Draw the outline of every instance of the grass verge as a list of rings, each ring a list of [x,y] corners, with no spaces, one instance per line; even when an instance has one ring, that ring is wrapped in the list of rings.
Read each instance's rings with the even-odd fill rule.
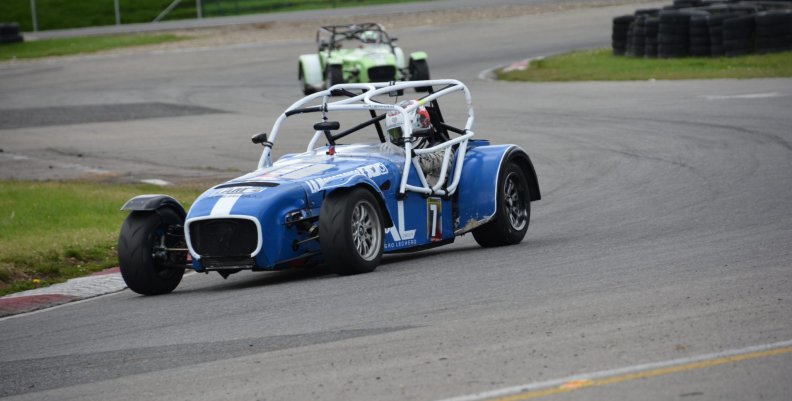
[[[10,44],[0,46],[0,61],[15,59],[22,59],[69,55],[83,53],[92,53],[117,48],[156,44],[183,40],[189,37],[167,34],[158,34],[156,35],[116,35],[68,38],[48,39]]]
[[[641,80],[718,79],[731,78],[738,79],[780,77],[792,77],[792,52],[736,57],[705,58],[649,59],[619,56],[614,56],[609,48],[596,50],[574,52],[532,61],[527,69],[505,72],[501,70],[497,72],[498,79],[509,81],[596,81]]]
[[[116,244],[120,227],[128,213],[118,210],[131,197],[145,193],[161,193],[163,188],[151,185],[137,184],[102,184],[83,182],[44,182],[0,181],[0,295],[49,285],[92,273],[107,268],[117,266]],[[183,203],[187,207],[206,187],[168,187],[167,192]]]

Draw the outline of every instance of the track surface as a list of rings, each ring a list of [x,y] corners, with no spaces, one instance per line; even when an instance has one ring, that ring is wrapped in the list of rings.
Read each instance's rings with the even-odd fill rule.
[[[0,396],[22,400],[231,399],[434,400],[659,361],[688,358],[792,339],[792,80],[531,84],[510,84],[477,80],[481,70],[527,57],[608,43],[608,18],[637,8],[628,6],[397,31],[404,48],[428,50],[433,77],[455,77],[470,84],[477,111],[477,136],[522,145],[533,158],[544,196],[535,204],[527,239],[519,246],[483,250],[467,235],[450,246],[413,255],[391,256],[372,274],[339,278],[315,270],[236,275],[224,281],[218,275],[191,275],[169,296],[143,297],[127,292],[0,321]],[[249,134],[269,128],[275,116],[297,98],[295,54],[312,51],[312,43],[295,41],[217,49],[70,59],[0,67],[1,108],[17,108],[164,103],[221,110],[225,113],[0,130],[2,177],[72,177],[101,171],[116,179],[217,177],[253,168],[260,152],[248,142]],[[792,353],[777,354],[547,396],[555,400],[610,399],[789,400]],[[304,142],[295,140],[286,150],[298,150]]]

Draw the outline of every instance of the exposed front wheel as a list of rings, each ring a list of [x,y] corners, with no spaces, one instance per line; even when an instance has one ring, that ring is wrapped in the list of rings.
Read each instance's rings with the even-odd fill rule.
[[[521,168],[513,162],[506,162],[499,172],[497,187],[496,210],[495,215],[492,220],[484,225],[473,230],[473,236],[477,243],[484,247],[491,247],[516,244],[522,241],[526,233],[530,219],[530,191],[526,177]]]
[[[340,65],[330,65],[327,67],[326,76],[327,86],[328,88],[334,85],[339,84],[344,82],[343,77],[343,67]]]
[[[338,191],[331,194],[324,202],[320,211],[319,224],[319,235],[321,247],[326,262],[335,273],[345,275],[364,273],[373,271],[381,261],[384,247],[384,229],[382,213],[378,203],[373,194],[365,189],[357,188],[350,191]]]
[[[413,81],[430,80],[429,69],[428,64],[426,60],[410,60],[409,68],[410,72],[410,80]],[[418,87],[415,91],[421,92],[425,92],[429,91],[429,87]]]
[[[119,238],[118,247],[119,264],[122,277],[127,285],[132,291],[145,295],[155,295],[168,293],[173,291],[181,281],[187,262],[187,253],[183,250],[186,246],[181,228],[183,221],[182,217],[170,208],[162,208],[157,211],[137,211],[130,213],[122,226]],[[180,251],[173,251],[173,249],[183,249]]]

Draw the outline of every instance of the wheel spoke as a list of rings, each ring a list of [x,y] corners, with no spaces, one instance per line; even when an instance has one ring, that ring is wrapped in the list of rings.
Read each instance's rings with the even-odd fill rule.
[[[507,178],[504,187],[504,201],[509,221],[513,229],[518,230],[523,229],[527,222],[527,211],[524,204],[525,200],[523,198],[524,191],[518,177],[512,173]]]

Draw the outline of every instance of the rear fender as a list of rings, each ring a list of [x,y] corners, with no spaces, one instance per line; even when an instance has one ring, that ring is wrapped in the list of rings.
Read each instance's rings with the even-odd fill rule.
[[[122,206],[121,210],[126,211],[155,211],[164,207],[169,207],[176,211],[183,220],[186,216],[186,212],[183,206],[174,198],[168,195],[156,194],[147,194],[137,196],[129,200]]]
[[[466,233],[490,221],[495,216],[497,201],[497,186],[500,170],[505,163],[514,162],[518,164],[528,180],[531,196],[531,201],[539,200],[541,197],[535,171],[529,157],[525,151],[516,145],[495,145],[491,146],[478,146],[467,151],[458,189],[458,202],[459,218],[455,225],[457,235]]]
[[[426,60],[428,56],[426,52],[422,51],[417,51],[419,52],[412,52],[410,55],[410,60],[415,61]]]
[[[324,84],[321,62],[319,56],[315,54],[307,54],[299,56],[299,67],[302,72],[305,85],[314,87],[315,88],[321,88]]]

